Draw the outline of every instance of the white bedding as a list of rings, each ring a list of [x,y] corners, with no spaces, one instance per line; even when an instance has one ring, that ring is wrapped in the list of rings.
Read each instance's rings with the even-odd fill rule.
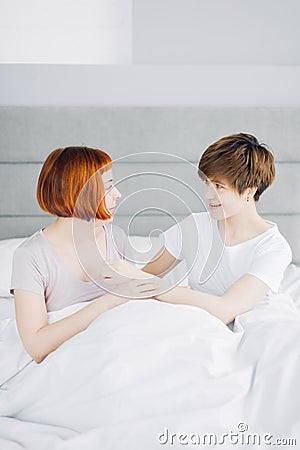
[[[219,320],[200,308],[162,303],[154,300],[131,301],[102,315],[84,332],[69,340],[40,364],[33,363],[21,347],[13,317],[0,321],[0,373],[3,381],[19,368],[26,367],[0,388],[0,449],[61,450],[105,450],[182,448],[178,436],[182,432],[191,440],[191,434],[215,433],[220,440],[222,433],[232,431],[238,433],[238,424],[242,422],[248,425],[248,433],[273,434],[274,438],[296,438],[300,443],[300,313],[290,296],[283,292],[272,298],[270,303],[262,302],[251,311],[238,317],[232,331]],[[49,314],[49,321],[55,321],[85,305],[80,304]],[[165,440],[166,430],[177,435],[171,447],[159,443],[158,436],[162,433],[161,439]],[[226,442],[221,448],[243,448]],[[271,448],[262,444],[258,448]]]
[[[14,308],[14,304],[13,297],[3,297],[1,298],[0,299],[0,321],[7,318],[12,317],[15,313]]]

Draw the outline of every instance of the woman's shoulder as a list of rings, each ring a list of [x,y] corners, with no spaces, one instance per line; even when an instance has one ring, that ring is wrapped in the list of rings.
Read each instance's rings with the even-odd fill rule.
[[[266,232],[264,233],[267,239],[276,243],[284,245],[289,245],[286,239],[282,234],[277,224],[276,223],[269,220],[265,220],[266,223],[270,225],[270,226]]]
[[[279,229],[276,223],[268,220],[267,223],[270,224],[270,228],[265,232],[261,234],[261,239],[259,239],[257,247],[262,249],[267,252],[278,252],[285,253],[292,256],[292,251],[290,246],[286,238],[282,234]]]
[[[30,255],[32,256],[38,254],[43,246],[42,231],[41,229],[40,229],[24,240],[15,250],[14,255]]]

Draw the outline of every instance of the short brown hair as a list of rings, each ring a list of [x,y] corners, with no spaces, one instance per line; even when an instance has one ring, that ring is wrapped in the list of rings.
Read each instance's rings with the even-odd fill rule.
[[[106,207],[105,200],[105,191],[101,175],[112,167],[112,161],[109,155],[102,150],[98,149],[81,146],[71,146],[73,147],[59,148],[51,152],[46,159],[40,173],[37,186],[37,200],[42,210],[58,217],[75,217],[86,220],[93,218],[105,220],[110,219],[112,216]],[[84,192],[84,198],[82,198],[82,192]]]
[[[258,187],[253,200],[258,201],[260,196],[265,190],[274,181],[275,175],[275,167],[273,155],[265,144],[260,144],[254,135],[243,133],[236,134],[224,137],[209,146],[203,153],[199,162],[198,169],[199,176],[203,179],[203,175],[213,181],[218,179],[226,181],[237,192],[241,195],[248,187]]]

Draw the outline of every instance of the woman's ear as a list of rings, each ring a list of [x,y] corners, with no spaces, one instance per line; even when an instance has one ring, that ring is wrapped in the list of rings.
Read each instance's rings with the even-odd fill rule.
[[[246,189],[244,194],[246,199],[248,200],[246,201],[248,201],[253,198],[258,188],[256,187],[251,187]]]

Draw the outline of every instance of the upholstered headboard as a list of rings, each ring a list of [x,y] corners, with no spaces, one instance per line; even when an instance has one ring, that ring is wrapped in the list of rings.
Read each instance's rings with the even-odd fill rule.
[[[41,165],[48,153],[55,148],[70,145],[85,145],[101,148],[109,153],[115,162],[114,176],[116,180],[122,180],[120,185],[123,196],[115,221],[124,228],[130,227],[130,234],[147,235],[155,229],[164,229],[187,214],[188,210],[199,211],[201,206],[196,200],[198,178],[196,168],[199,157],[208,144],[222,136],[241,131],[252,133],[270,146],[275,155],[277,174],[275,182],[261,197],[258,208],[265,218],[275,221],[293,249],[294,262],[300,263],[300,115],[300,108],[210,108],[188,107],[20,107],[0,107],[0,183],[2,196],[0,207],[0,239],[12,237],[27,236],[43,225],[51,222],[53,218],[40,210],[35,197],[36,184]],[[131,195],[140,190],[139,195]]]

